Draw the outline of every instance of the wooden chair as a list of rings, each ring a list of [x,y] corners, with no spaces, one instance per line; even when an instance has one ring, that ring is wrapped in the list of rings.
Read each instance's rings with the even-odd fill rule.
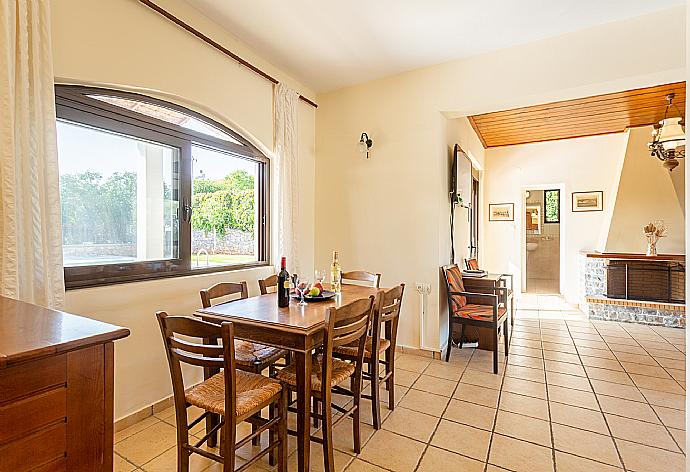
[[[502,322],[505,347],[505,356],[508,357],[508,319],[506,306],[499,306],[499,296],[494,294],[467,292],[464,287],[461,271],[456,264],[442,267],[443,274],[447,289],[449,316],[449,323],[448,346],[446,354],[446,362],[449,362],[452,345],[453,324],[460,324],[460,347],[462,347],[462,338],[465,325],[490,328],[493,334],[493,373],[498,374],[498,333]]]
[[[235,345],[236,364],[239,369],[250,372],[257,373],[261,373],[264,369],[269,368],[271,377],[275,374],[273,366],[278,360],[286,356],[289,352],[273,347],[248,341],[236,340]],[[248,298],[247,282],[243,282],[237,283],[222,282],[200,292],[203,307],[206,308],[213,306],[213,300],[220,298],[239,294],[238,299],[244,299]]]
[[[371,394],[363,394],[362,398],[371,399],[373,424],[375,429],[380,429],[381,425],[380,392],[380,385],[385,383],[388,394],[388,408],[392,411],[395,407],[395,386],[394,382],[395,370],[395,357],[398,323],[405,285],[402,284],[387,291],[380,292],[372,316],[371,335],[367,337],[365,345],[364,360],[368,368],[363,374],[363,379],[371,381]],[[334,355],[339,358],[352,361],[357,359],[357,345],[353,343],[348,345],[338,347],[334,349]],[[380,376],[378,365],[384,365],[386,374]]]
[[[376,272],[376,274],[364,271],[351,271],[347,272],[341,272],[341,284],[351,284],[359,282],[363,282],[363,284],[357,284],[360,285],[366,285],[375,288],[379,288],[380,284],[381,274]]]
[[[224,472],[244,470],[266,454],[271,453],[271,463],[277,461],[279,472],[286,472],[288,451],[287,434],[287,400],[286,391],[278,381],[261,375],[235,369],[234,335],[232,323],[228,322],[218,325],[187,317],[171,316],[164,312],[158,312],[157,316],[164,342],[172,380],[177,429],[177,472],[189,472],[190,455],[195,453],[222,464]],[[246,464],[235,470],[235,451],[267,430],[271,439],[268,445]],[[182,364],[223,371],[204,381],[186,390],[183,379]],[[222,421],[205,436],[192,444],[189,430],[212,414],[221,416]],[[255,423],[260,419],[261,426],[246,437],[238,441],[236,435],[237,424],[251,419]],[[221,441],[220,454],[201,448],[202,444],[219,430],[221,430]],[[190,405],[204,410],[203,414],[189,423],[187,409]],[[221,345],[212,345],[191,341],[190,338],[221,340]],[[261,419],[261,410],[268,407],[272,414],[268,419]]]
[[[321,443],[323,447],[324,467],[325,472],[335,472],[333,449],[333,427],[349,416],[353,418],[353,440],[355,453],[361,452],[360,418],[360,404],[362,385],[362,371],[366,337],[375,298],[371,296],[367,299],[361,299],[339,308],[329,308],[326,315],[323,348],[312,358],[311,394],[322,406],[322,413],[312,412],[311,416],[323,422],[322,438],[312,436],[311,440]],[[357,351],[353,363],[333,358],[333,350],[341,346],[353,344],[357,344]],[[280,371],[277,377],[291,390],[296,390],[297,386],[296,368],[293,364]],[[342,407],[332,403],[332,393],[348,395],[354,398],[352,406],[348,408]],[[339,385],[350,378],[350,391]],[[332,408],[343,414],[334,420],[332,414]]]
[[[268,294],[270,288],[277,288],[278,278],[276,274],[274,274],[266,278],[258,280],[261,295],[265,295]]]
[[[476,258],[468,258],[470,259],[465,259],[466,268],[469,270],[479,270],[479,266],[478,261]]]

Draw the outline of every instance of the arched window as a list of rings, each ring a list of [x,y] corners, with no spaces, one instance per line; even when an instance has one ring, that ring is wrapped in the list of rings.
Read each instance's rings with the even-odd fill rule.
[[[269,167],[267,158],[246,139],[220,124],[188,109],[164,101],[133,93],[89,87],[56,85],[56,101],[64,262],[67,287],[80,287],[168,276],[194,274],[266,264],[269,259],[267,226]]]

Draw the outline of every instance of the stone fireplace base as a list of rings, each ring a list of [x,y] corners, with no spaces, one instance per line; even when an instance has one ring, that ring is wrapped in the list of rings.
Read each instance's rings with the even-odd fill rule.
[[[607,254],[591,253],[584,253],[581,266],[581,307],[588,315],[590,319],[613,321],[628,322],[662,326],[684,328],[686,315],[684,303],[676,303],[657,301],[631,299],[611,298],[607,296],[611,291],[607,285],[608,280],[607,271],[610,263],[616,265],[623,261],[672,262],[678,266],[682,267],[683,285],[685,264],[684,256],[677,256],[673,255],[648,257],[640,254]],[[683,289],[682,294],[683,300],[685,295]],[[679,292],[674,289],[674,294]]]

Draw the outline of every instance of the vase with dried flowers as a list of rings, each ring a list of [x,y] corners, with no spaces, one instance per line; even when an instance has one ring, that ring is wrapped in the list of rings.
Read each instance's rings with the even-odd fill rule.
[[[647,240],[647,256],[657,256],[657,243],[659,239],[666,236],[667,228],[663,221],[657,221],[655,222],[651,222],[643,227],[643,231]]]

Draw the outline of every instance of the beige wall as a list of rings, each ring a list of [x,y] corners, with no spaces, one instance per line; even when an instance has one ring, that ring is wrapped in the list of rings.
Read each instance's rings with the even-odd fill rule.
[[[70,83],[111,84],[115,87],[137,90],[190,107],[239,131],[268,153],[273,147],[272,84],[231,60],[134,0],[99,0],[97,9],[89,0],[59,0],[52,8],[55,73],[59,82]],[[271,268],[171,279],[68,291],[66,310],[127,327],[133,332],[130,337],[116,344],[116,384],[115,414],[117,419],[170,395],[169,375],[154,314],[158,309],[177,314],[189,314],[199,306],[199,290],[221,280],[249,282],[251,295],[257,293],[256,280],[271,273]],[[313,267],[314,227],[314,138],[315,110],[301,101],[299,107],[299,166],[301,205],[299,250],[303,267]],[[219,27],[179,0],[158,0],[159,4],[303,94],[313,96],[311,91],[273,67],[240,42],[224,33]]]
[[[647,144],[650,140],[652,127],[630,129],[628,143],[608,236],[605,248],[606,252],[646,252],[646,241],[642,232],[642,227],[652,221],[663,220],[668,229],[668,236],[660,240],[657,247],[660,253],[684,253],[685,243],[685,221],[683,209],[680,204],[677,192],[684,194],[684,186],[674,187],[671,173],[663,167],[660,161],[650,156]],[[681,160],[680,166],[672,172],[679,175],[684,173],[685,161]]]
[[[415,282],[430,283],[432,288],[428,309],[431,320],[440,316],[439,266],[446,252],[445,244],[447,207],[443,194],[447,187],[448,136],[443,111],[460,116],[685,79],[684,35],[685,31],[684,6],[640,18],[636,18],[480,56],[413,71],[320,95],[317,116],[316,209],[316,264],[327,265],[331,249],[339,249],[345,268],[363,268],[383,272],[383,285],[404,282],[413,288]],[[433,346],[446,337],[440,328],[426,330],[426,338],[420,343],[418,295],[409,289],[402,313],[400,343],[413,346]],[[374,142],[370,161],[363,158],[356,152],[356,144],[362,131],[368,131]],[[492,269],[499,269],[513,262],[495,257]],[[668,48],[658,48],[658,30],[663,30]],[[654,56],[654,62],[639,59]],[[487,169],[485,181],[492,179]]]
[[[524,247],[524,193],[526,189],[561,188],[561,213],[560,234],[561,244],[560,271],[561,291],[570,302],[577,302],[579,286],[579,251],[597,249],[600,233],[608,229],[606,212],[571,213],[572,192],[598,190],[604,191],[604,208],[612,206],[615,199],[615,188],[625,152],[627,140],[627,133],[539,143],[490,149],[486,151],[486,202],[514,202],[516,219],[512,222],[490,222],[486,213],[485,226],[486,240],[484,254],[486,267],[491,271],[514,273],[518,292],[522,289],[524,260],[526,255]]]

